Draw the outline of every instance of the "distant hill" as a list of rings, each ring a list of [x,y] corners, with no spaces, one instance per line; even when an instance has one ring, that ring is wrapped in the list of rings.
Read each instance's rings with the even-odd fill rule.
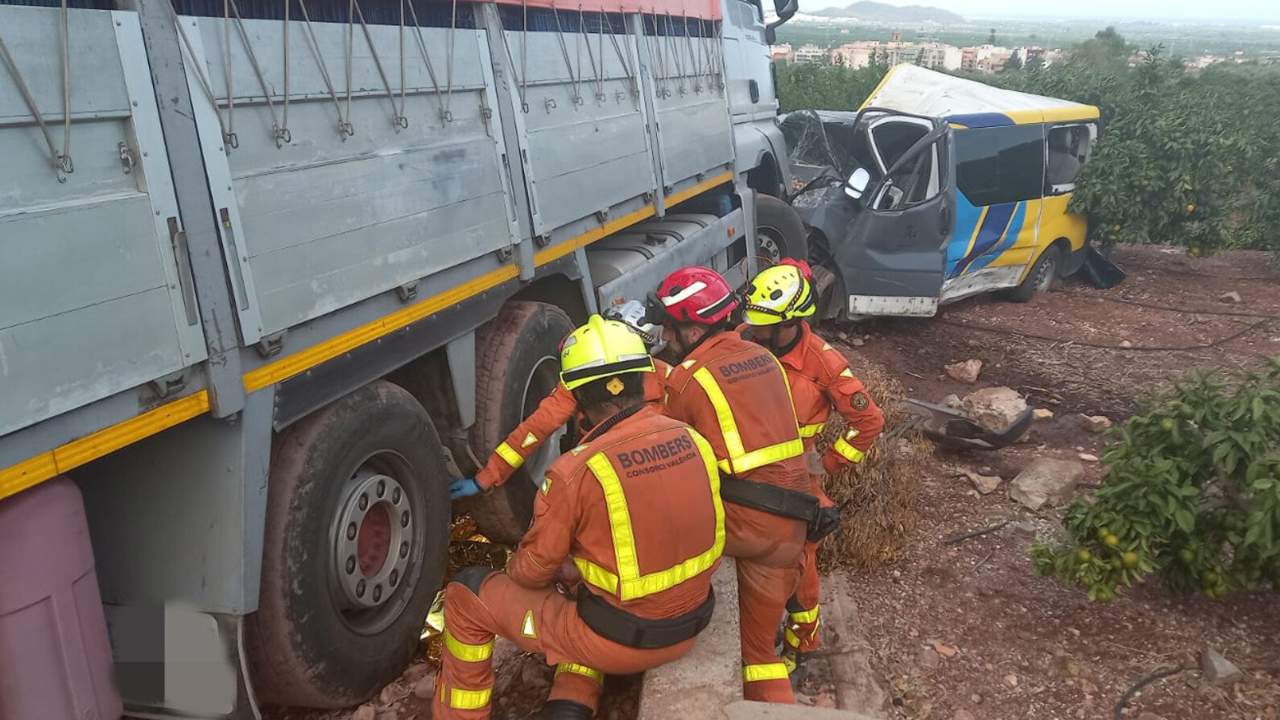
[[[861,0],[843,8],[830,8],[809,13],[816,16],[834,18],[852,18],[865,21],[892,23],[910,23],[933,22],[941,24],[963,23],[964,18],[952,12],[933,7],[915,5],[905,6],[897,6],[871,0]]]

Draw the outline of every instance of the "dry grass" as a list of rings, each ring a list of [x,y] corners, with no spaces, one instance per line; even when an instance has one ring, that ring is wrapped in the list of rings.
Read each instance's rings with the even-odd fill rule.
[[[844,505],[841,529],[822,543],[819,553],[819,566],[825,573],[837,567],[862,570],[894,562],[918,520],[917,489],[932,446],[915,432],[909,432],[886,442],[877,441],[864,461],[827,479],[826,492],[837,504]],[[903,400],[906,396],[904,388],[887,369],[846,348],[842,348],[855,372],[885,414],[887,432],[904,422],[908,414]],[[818,443],[820,451],[843,431],[843,425],[835,415]]]

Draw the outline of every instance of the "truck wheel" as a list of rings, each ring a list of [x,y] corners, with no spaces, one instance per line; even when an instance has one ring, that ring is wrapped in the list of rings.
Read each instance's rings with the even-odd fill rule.
[[[756,192],[755,207],[757,230],[757,240],[762,254],[772,265],[784,258],[808,260],[807,234],[802,220],[793,208],[785,202],[775,197]]]
[[[1059,274],[1063,264],[1062,251],[1057,245],[1052,245],[1043,251],[1035,264],[1019,285],[1008,291],[1006,297],[1012,301],[1022,303],[1029,302],[1037,292],[1047,292],[1051,289]]]
[[[483,463],[512,429],[535,410],[542,399],[551,393],[559,381],[559,343],[575,328],[570,318],[560,308],[540,302],[514,301],[507,303],[496,318],[482,329],[477,356],[476,422],[471,431],[472,446]],[[559,453],[563,429],[546,441],[505,484],[489,493],[474,498],[464,507],[470,511],[482,533],[494,541],[515,544],[529,527],[535,490],[547,468]]]
[[[447,559],[450,506],[442,446],[427,412],[405,389],[379,380],[353,392],[290,427],[278,438],[271,464],[259,610],[248,618],[248,647],[256,691],[261,700],[277,704],[329,708],[345,707],[365,700],[401,673],[414,656],[426,614],[442,582]]]

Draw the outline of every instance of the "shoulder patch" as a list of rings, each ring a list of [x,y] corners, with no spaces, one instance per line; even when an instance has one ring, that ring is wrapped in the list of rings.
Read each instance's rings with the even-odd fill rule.
[[[871,402],[865,392],[857,392],[852,395],[850,399],[851,404],[857,411],[865,410]]]

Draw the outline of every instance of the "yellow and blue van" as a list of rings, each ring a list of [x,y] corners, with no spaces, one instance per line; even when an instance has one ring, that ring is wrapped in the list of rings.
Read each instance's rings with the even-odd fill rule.
[[[814,262],[834,274],[830,295],[850,315],[934,315],[940,303],[1001,289],[1020,301],[1049,288],[1055,278],[1074,272],[1083,262],[1087,228],[1085,217],[1067,211],[1077,176],[1097,136],[1099,111],[1093,106],[997,88],[912,65],[891,68],[857,113],[825,112],[791,113],[783,122],[800,178],[811,180],[792,202],[811,229],[810,246]]]

